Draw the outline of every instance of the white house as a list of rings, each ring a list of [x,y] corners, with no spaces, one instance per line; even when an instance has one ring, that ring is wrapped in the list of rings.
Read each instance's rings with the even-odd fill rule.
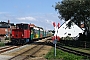
[[[60,37],[60,38],[63,37],[69,36],[72,37],[76,37],[77,36],[78,38],[79,34],[79,33],[83,33],[84,31],[73,22],[72,23],[71,27],[70,28],[66,25],[72,20],[69,20],[65,22],[58,28],[57,26],[53,27],[55,28],[55,32],[54,36],[56,36],[56,35]]]

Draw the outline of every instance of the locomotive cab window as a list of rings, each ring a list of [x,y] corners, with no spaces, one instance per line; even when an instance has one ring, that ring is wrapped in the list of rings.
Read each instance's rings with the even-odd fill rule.
[[[29,29],[29,28],[28,24],[24,24],[23,27],[23,29]]]
[[[18,29],[29,29],[29,28],[28,24],[17,24],[16,27]]]

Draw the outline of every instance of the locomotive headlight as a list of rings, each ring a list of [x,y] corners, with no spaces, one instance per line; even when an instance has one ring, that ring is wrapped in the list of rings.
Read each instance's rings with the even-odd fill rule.
[[[22,38],[24,36],[22,33]]]
[[[14,37],[14,35],[10,36],[13,37]]]

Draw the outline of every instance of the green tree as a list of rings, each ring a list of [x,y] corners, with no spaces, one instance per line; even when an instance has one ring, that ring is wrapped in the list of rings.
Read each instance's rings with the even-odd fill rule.
[[[87,32],[89,30],[89,25],[90,23],[89,22],[90,21],[90,0],[62,0],[61,2],[57,2],[55,6],[55,10],[58,10],[59,14],[61,15],[59,16],[60,19],[64,19],[66,22],[68,19],[72,19],[73,22],[75,22],[77,25],[80,26],[81,22],[83,22],[85,26]],[[73,18],[73,19],[72,19]]]

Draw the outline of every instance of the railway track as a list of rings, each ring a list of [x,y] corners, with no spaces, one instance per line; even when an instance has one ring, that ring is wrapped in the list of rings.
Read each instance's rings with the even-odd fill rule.
[[[90,59],[90,54],[88,53],[83,52],[71,49],[63,46],[59,44],[57,44],[56,48],[63,50],[63,51],[71,53],[77,55],[86,57]],[[50,41],[49,40],[48,45],[50,45],[54,47],[54,44]]]
[[[89,58],[90,58],[90,54],[83,52],[74,50],[63,46],[57,44],[57,48],[67,52],[72,53],[76,55],[83,56]]]
[[[17,55],[9,59],[10,60],[19,60],[17,59],[22,60],[26,60],[31,58],[35,56],[35,54],[43,48],[47,42],[47,40],[43,42],[39,42],[35,43],[35,46],[25,51],[24,52]]]
[[[34,54],[41,49],[44,45],[43,46],[37,45],[28,50],[24,52],[13,57],[8,60],[18,60],[16,59],[22,60],[29,59],[27,58],[33,57]]]
[[[20,47],[18,46],[6,46],[1,48],[0,49],[0,54],[7,51]]]
[[[35,53],[36,53],[45,46],[43,44],[42,46],[38,46],[36,49],[36,52],[34,49],[34,53],[33,51],[30,55],[28,55],[23,59],[22,60],[30,59],[30,57],[34,57]],[[37,50],[37,48],[38,48],[38,49]]]

